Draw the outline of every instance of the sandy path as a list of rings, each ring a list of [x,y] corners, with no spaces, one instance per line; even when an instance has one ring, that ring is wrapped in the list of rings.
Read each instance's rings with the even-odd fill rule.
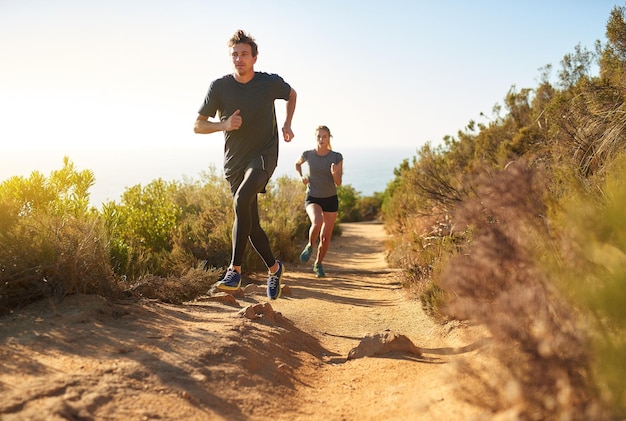
[[[335,420],[393,419],[398,420],[439,420],[443,419],[466,420],[480,412],[453,397],[454,375],[450,361],[467,355],[441,355],[445,348],[468,345],[456,334],[444,334],[444,327],[436,324],[423,313],[419,302],[408,300],[394,271],[388,268],[384,259],[384,230],[381,224],[343,224],[343,235],[335,239],[325,265],[327,279],[317,279],[306,272],[307,266],[302,264],[304,273],[290,278],[295,290],[293,299],[282,300],[273,307],[297,326],[313,335],[328,353],[322,360],[326,363],[312,369],[306,377],[311,379],[311,385],[298,390],[299,413],[304,419]],[[345,361],[349,351],[358,345],[365,335],[386,330],[403,334],[424,351],[421,357],[408,354],[393,354]]]
[[[83,420],[216,419],[239,420],[441,420],[465,420],[478,417],[481,411],[457,399],[453,393],[455,382],[453,364],[457,359],[481,359],[481,350],[446,355],[447,348],[468,345],[482,338],[465,330],[439,326],[426,317],[417,303],[407,299],[393,270],[388,269],[384,260],[384,229],[379,223],[343,224],[343,235],[334,239],[325,267],[328,278],[316,279],[308,264],[288,264],[284,282],[289,288],[279,300],[269,303],[276,314],[249,320],[238,313],[247,306],[267,303],[262,286],[251,288],[246,296],[227,303],[203,298],[182,307],[155,302],[111,302],[95,296],[68,296],[63,303],[41,302],[0,319],[0,420],[45,420],[78,419]],[[420,355],[399,353],[347,360],[348,353],[366,335],[387,330],[405,335],[424,352]],[[264,279],[260,276],[251,280],[260,284]]]

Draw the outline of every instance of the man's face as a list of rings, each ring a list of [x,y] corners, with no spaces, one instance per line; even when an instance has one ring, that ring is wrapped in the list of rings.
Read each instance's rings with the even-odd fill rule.
[[[254,65],[256,62],[257,57],[252,57],[251,46],[244,43],[233,45],[230,50],[231,57],[233,64],[234,70],[238,75],[242,76],[254,71]]]

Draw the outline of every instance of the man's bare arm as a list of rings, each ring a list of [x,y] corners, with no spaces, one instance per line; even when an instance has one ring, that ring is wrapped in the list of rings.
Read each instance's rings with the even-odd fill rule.
[[[237,110],[226,120],[217,122],[209,121],[207,116],[199,114],[195,122],[194,127],[194,132],[198,134],[208,134],[213,133],[219,131],[229,131],[236,130],[240,128],[242,122],[242,118],[239,114],[241,110]]]
[[[285,142],[289,142],[294,138],[294,134],[291,128],[292,119],[295,111],[297,95],[295,90],[292,88],[288,99],[286,105],[286,113],[285,122],[282,129]]]

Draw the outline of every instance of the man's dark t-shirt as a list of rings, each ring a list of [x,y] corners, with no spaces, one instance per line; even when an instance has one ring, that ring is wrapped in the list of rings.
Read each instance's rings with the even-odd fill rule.
[[[212,82],[202,106],[199,111],[201,115],[213,118],[218,112],[221,122],[229,118],[236,110],[240,110],[243,125],[237,130],[224,132],[225,139],[224,158],[224,173],[226,178],[245,171],[253,160],[261,160],[271,176],[277,164],[278,154],[278,132],[274,104],[275,99],[288,100],[292,88],[279,75],[260,72],[255,72],[254,78],[245,84],[236,81],[233,75],[227,75]]]

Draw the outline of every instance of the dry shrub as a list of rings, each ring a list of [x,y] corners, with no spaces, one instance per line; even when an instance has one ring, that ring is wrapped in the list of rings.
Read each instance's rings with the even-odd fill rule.
[[[0,312],[5,312],[45,296],[54,296],[60,299],[65,295],[79,293],[113,296],[120,292],[108,262],[108,249],[101,221],[97,218],[79,218],[67,215],[62,217],[43,215],[35,213],[18,219],[11,227],[3,227],[1,238],[4,250],[0,256],[0,265],[3,269],[0,274]]]
[[[164,277],[153,275],[147,275],[141,278],[130,286],[127,291],[134,295],[145,298],[154,299],[173,304],[181,304],[196,298],[207,293],[212,286],[220,276],[219,270],[212,268],[205,268],[203,261],[197,267],[190,269],[185,273],[180,276],[170,276]]]
[[[446,299],[446,294],[440,285],[439,275],[451,257],[460,251],[458,244],[465,242],[468,233],[455,231],[450,219],[445,212],[433,212],[432,215],[418,215],[406,216],[403,221],[404,228],[397,230],[396,234],[387,242],[387,263],[392,267],[398,267],[404,269],[401,273],[403,287],[419,298],[424,312],[437,320],[444,321],[449,320],[449,315],[442,310]]]
[[[586,419],[592,409],[589,398],[587,341],[580,326],[579,314],[569,301],[547,277],[541,267],[542,255],[551,247],[545,217],[546,209],[542,199],[545,191],[540,170],[529,168],[524,162],[515,162],[499,173],[480,176],[474,184],[476,196],[466,201],[458,210],[455,220],[472,227],[473,241],[464,253],[451,258],[442,276],[442,285],[451,298],[448,310],[457,316],[473,320],[486,326],[494,337],[492,351],[502,367],[495,385],[491,370],[486,371],[463,367],[463,373],[479,379],[485,393],[465,394],[468,399],[495,411],[515,407],[522,419]]]

